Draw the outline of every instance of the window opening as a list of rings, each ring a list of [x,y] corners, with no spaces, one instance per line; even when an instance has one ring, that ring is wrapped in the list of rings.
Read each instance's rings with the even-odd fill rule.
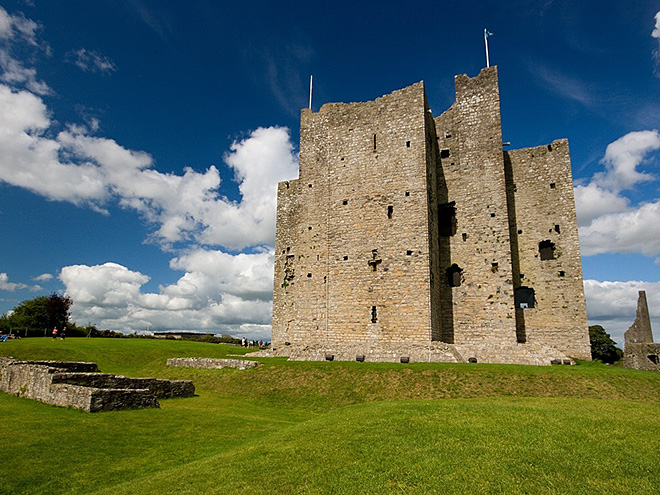
[[[491,217],[495,217],[495,213],[490,213],[490,217],[493,218]]]
[[[348,204],[348,200],[343,200],[342,203],[343,205],[347,205]]]
[[[555,189],[556,188],[556,184],[554,183],[550,183],[550,187],[551,189]]]
[[[518,234],[522,234],[523,232],[520,228],[518,231]]]
[[[374,134],[373,137],[373,150],[376,151],[376,134]]]
[[[462,274],[463,270],[456,264],[452,264],[446,271],[447,275],[448,283],[450,287],[460,287],[462,280]]]
[[[406,253],[409,257],[410,256],[413,254],[413,251],[411,250],[407,250]]]
[[[462,233],[462,237],[463,241],[466,241],[468,237],[467,233]]]
[[[308,187],[311,188],[313,187],[312,184],[308,184]]]
[[[559,234],[560,234],[560,226],[558,225],[554,225],[554,231]]]
[[[455,202],[453,201],[448,203],[438,205],[438,219],[439,235],[445,237],[456,235],[457,225]]]
[[[410,141],[407,141],[406,143],[406,147],[410,148]]]
[[[409,197],[410,196],[410,192],[408,191],[406,191],[405,194],[406,197]]]
[[[546,240],[539,242],[539,251],[541,260],[550,260],[555,259],[554,253],[555,251],[555,244],[549,240]]]
[[[565,275],[565,271],[559,271],[559,277],[564,277]]]
[[[534,289],[526,286],[522,286],[514,289],[514,299],[515,307],[522,309],[535,308],[535,293]]]
[[[391,204],[389,207],[388,205],[387,213],[388,219],[392,219],[393,211],[393,207]]]
[[[547,146],[548,151],[552,151],[552,146],[553,145],[549,144]]]
[[[308,226],[308,230],[311,231],[312,230],[312,226]]]
[[[491,270],[494,272],[498,271],[498,264],[497,262],[493,262],[492,264],[491,262]]]
[[[448,158],[450,155],[450,150],[445,148],[440,150],[440,158]]]
[[[372,306],[371,309],[371,321],[372,323],[376,323],[378,321],[377,316],[377,310],[376,306]]]
[[[345,261],[349,259],[348,256],[344,256],[343,259]]]
[[[312,277],[312,273],[307,273],[307,277],[310,278]]]
[[[651,354],[647,356],[650,361],[656,365],[660,363],[660,357],[657,355]]]

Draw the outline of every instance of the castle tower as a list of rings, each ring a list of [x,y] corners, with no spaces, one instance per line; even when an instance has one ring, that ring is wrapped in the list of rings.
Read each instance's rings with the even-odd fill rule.
[[[456,76],[456,103],[434,121],[421,82],[366,103],[327,103],[316,113],[306,109],[301,112],[300,178],[279,184],[273,312],[273,346],[297,359],[321,359],[331,355],[344,360],[366,355],[369,360],[395,360],[402,356],[415,360],[462,361],[471,356],[486,362],[519,362],[542,364],[568,355],[588,358],[588,339],[568,150],[564,140],[544,148],[503,152],[497,67],[490,67],[474,78]],[[544,241],[553,243],[553,260],[548,264]],[[547,322],[560,303],[563,320]],[[539,193],[543,181],[552,192]],[[528,204],[536,198],[544,204]]]

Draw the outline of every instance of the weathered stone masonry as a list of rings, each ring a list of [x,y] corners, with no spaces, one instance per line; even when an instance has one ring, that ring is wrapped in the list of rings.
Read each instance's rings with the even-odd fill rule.
[[[364,355],[365,360],[466,361],[550,364],[551,359],[590,358],[589,344],[568,144],[564,139],[537,148],[503,151],[497,69],[491,66],[474,78],[456,76],[456,103],[442,115],[433,119],[422,82],[366,103],[327,103],[317,112],[301,111],[300,164],[299,179],[279,183],[273,317],[273,347],[298,359],[351,359]]]
[[[176,397],[188,397],[194,395],[195,388],[190,380],[170,380],[150,378],[132,378],[99,372],[96,363],[53,361],[22,361],[9,358],[0,358],[0,391],[58,406],[80,409],[90,412],[155,407],[160,407],[157,399]]]

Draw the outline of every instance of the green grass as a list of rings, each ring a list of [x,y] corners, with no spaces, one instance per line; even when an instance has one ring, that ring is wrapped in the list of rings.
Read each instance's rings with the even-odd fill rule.
[[[0,344],[0,355],[27,358],[97,361],[102,371],[128,375],[193,379],[198,397],[161,401],[161,409],[92,414],[54,407],[0,393],[0,493],[118,493],[384,493],[656,493],[660,484],[660,374],[587,363],[571,367],[538,367],[499,365],[327,363],[291,363],[278,359],[260,359],[265,365],[255,370],[201,370],[165,367],[166,358],[190,356],[220,357],[246,352],[238,347],[178,341],[79,339],[53,342],[49,339],[26,339]]]

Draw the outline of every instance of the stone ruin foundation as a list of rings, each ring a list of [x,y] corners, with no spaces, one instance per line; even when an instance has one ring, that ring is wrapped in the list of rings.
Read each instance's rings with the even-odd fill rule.
[[[654,343],[651,326],[646,295],[645,291],[639,291],[636,314],[636,318],[632,326],[624,333],[624,367],[628,368],[648,370],[656,371],[660,371],[660,343]]]
[[[10,358],[0,358],[0,391],[58,406],[75,408],[90,412],[143,408],[160,408],[158,399],[193,396],[195,391],[193,383],[187,380],[170,380],[150,378],[132,378],[100,372],[96,363],[86,362],[42,361],[23,361]]]
[[[233,368],[242,370],[254,368],[260,365],[259,361],[254,361],[238,359],[222,359],[195,357],[191,357],[189,358],[171,358],[167,360],[167,366],[180,367],[186,367],[208,369],[212,369]]]

